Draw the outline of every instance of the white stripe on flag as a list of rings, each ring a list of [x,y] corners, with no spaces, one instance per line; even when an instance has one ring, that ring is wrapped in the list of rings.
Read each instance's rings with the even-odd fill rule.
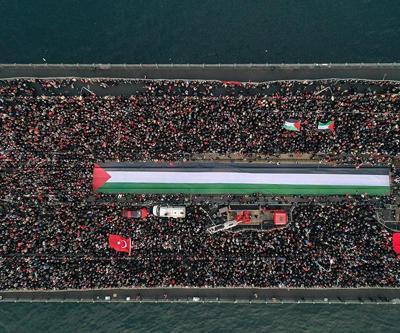
[[[222,172],[167,172],[135,171],[108,171],[111,177],[106,183],[113,183],[117,182],[126,183],[197,183],[213,184],[215,183],[230,184],[277,184],[310,185],[336,185],[359,186],[390,186],[389,175],[375,175],[333,174],[294,174],[276,173],[272,174],[254,173]]]

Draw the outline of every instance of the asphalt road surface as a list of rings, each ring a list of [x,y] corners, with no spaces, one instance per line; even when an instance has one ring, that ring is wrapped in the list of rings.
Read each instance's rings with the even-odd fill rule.
[[[295,80],[333,78],[352,78],[378,80],[400,80],[400,64],[392,64],[279,64],[199,64],[193,65],[175,64],[125,65],[121,64],[109,65],[104,64],[82,65],[76,65],[70,64],[66,65],[56,64],[52,65],[42,64],[24,65],[0,64],[0,78],[29,77],[82,77],[91,78],[95,77],[108,78],[179,79],[219,80],[254,81]]]

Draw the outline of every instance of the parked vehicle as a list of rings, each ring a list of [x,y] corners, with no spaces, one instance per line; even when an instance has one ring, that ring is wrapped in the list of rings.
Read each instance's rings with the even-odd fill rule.
[[[136,210],[134,210],[124,209],[122,212],[122,216],[128,218],[145,219],[149,214],[149,212],[147,208],[144,207]]]
[[[162,206],[156,205],[158,206],[154,206],[152,210],[154,215],[159,217],[174,218],[178,219],[179,218],[184,218],[186,215],[186,207],[182,206]]]

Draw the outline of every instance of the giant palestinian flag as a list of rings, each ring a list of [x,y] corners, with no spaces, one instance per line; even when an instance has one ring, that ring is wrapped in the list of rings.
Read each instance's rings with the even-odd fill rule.
[[[104,193],[152,193],[157,194],[172,193],[195,194],[250,194],[255,193],[289,195],[301,194],[314,195],[357,194],[383,195],[390,194],[390,183],[389,170],[385,168],[365,168],[361,169],[347,168],[295,167],[279,167],[253,163],[220,163],[186,163],[178,165],[171,165],[143,163],[130,164],[122,163],[114,163],[100,166],[96,164],[93,173],[93,191]]]

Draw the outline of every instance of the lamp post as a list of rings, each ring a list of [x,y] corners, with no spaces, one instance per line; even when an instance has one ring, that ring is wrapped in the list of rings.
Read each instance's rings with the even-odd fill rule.
[[[327,87],[315,93],[315,95],[318,95],[323,92],[327,90],[330,90],[331,96],[331,100],[334,101],[335,99],[334,95],[333,97],[333,92],[330,86]]]

